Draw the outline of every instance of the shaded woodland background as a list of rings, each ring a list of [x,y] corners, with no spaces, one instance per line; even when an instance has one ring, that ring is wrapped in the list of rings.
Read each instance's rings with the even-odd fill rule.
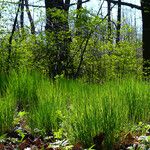
[[[135,74],[141,77],[142,75],[149,76],[150,43],[149,40],[150,25],[149,21],[150,17],[150,4],[149,0],[141,0],[141,6],[121,1],[109,0],[100,1],[101,3],[96,15],[82,6],[84,3],[88,3],[89,0],[78,0],[73,3],[69,0],[45,0],[45,6],[31,5],[28,0],[19,0],[18,3],[14,2],[7,2],[1,1],[1,18],[3,18],[3,12],[9,10],[13,5],[18,6],[15,16],[11,21],[14,25],[7,26],[9,33],[4,33],[1,29],[0,66],[1,64],[0,73],[8,73],[14,69],[26,68],[30,70],[37,70],[46,74],[51,78],[54,78],[58,75],[62,75],[68,78],[73,78],[75,79],[79,77],[88,81],[96,82],[100,82],[105,80],[123,76],[129,74]],[[137,30],[132,26],[124,21],[122,14],[122,6],[126,6],[140,10],[141,10],[142,16],[143,35],[142,40],[137,36]],[[36,8],[44,7],[46,12],[45,21],[45,30],[37,33],[36,30],[37,27],[30,10],[31,7]],[[103,18],[100,13],[104,3],[107,2],[107,14]],[[112,11],[115,6],[117,6],[117,20],[112,19]],[[30,28],[25,25],[28,18],[30,26]],[[71,6],[77,7],[74,11],[70,11]]]

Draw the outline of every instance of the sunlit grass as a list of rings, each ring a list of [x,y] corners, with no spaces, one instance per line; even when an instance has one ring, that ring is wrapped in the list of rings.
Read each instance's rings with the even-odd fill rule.
[[[14,106],[16,105],[15,100],[14,100],[12,95],[8,95],[4,98],[0,98],[0,135],[5,134],[3,133],[8,132],[12,129],[13,125],[14,116],[16,107]]]
[[[12,93],[14,97],[14,98],[17,102],[18,111],[19,110],[27,110],[31,107],[36,105],[38,102],[37,95],[37,91],[36,93],[37,88],[43,77],[38,74],[35,72],[29,72],[28,70],[24,69],[18,72],[12,71],[9,76],[9,82],[7,92]]]
[[[5,96],[7,89],[8,79],[7,78],[8,76],[3,73],[0,73],[0,97],[1,97]]]
[[[31,118],[35,121],[35,127],[37,126],[42,129],[47,128],[52,131],[54,126],[58,128],[63,128],[71,142],[75,143],[80,142],[88,147],[93,144],[93,137],[101,132],[105,134],[105,144],[111,147],[111,143],[114,142],[118,135],[124,128],[129,129],[130,125],[138,123],[140,120],[145,122],[150,120],[150,97],[149,90],[150,88],[149,83],[131,78],[127,78],[108,82],[103,85],[96,85],[83,83],[76,81],[60,79],[51,85],[47,84],[48,86],[43,85],[40,90],[38,96],[40,100],[40,105],[35,109],[37,113],[33,113],[36,119]],[[45,127],[47,123],[49,126]],[[58,116],[58,112],[61,113]],[[38,115],[38,120],[36,120]],[[41,121],[44,120],[44,122]]]
[[[10,127],[12,126],[13,114],[15,103],[19,104],[15,106],[21,105],[23,110],[29,111],[28,124],[33,132],[35,128],[38,128],[42,134],[51,132],[56,131],[60,128],[64,131],[65,135],[70,141],[72,144],[80,142],[86,147],[89,147],[94,144],[93,141],[93,137],[101,133],[105,134],[104,144],[107,149],[112,149],[113,144],[123,130],[129,130],[131,126],[139,122],[139,121],[146,122],[150,122],[150,86],[149,82],[140,80],[133,77],[127,77],[123,79],[118,79],[110,81],[100,85],[96,84],[81,83],[80,81],[68,80],[61,78],[57,78],[54,82],[39,75],[37,73],[21,72],[17,73],[13,72],[9,78],[8,87],[6,91],[11,97],[6,96],[0,99],[1,103],[0,104],[0,132],[4,132]]]

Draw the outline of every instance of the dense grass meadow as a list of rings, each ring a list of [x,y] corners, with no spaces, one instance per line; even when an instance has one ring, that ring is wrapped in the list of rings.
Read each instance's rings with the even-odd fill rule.
[[[132,76],[125,77],[121,79],[116,79],[112,81],[108,81],[102,84],[94,84],[82,82],[77,80],[65,79],[59,75],[54,82],[36,72],[29,72],[25,70],[24,71],[14,72],[7,76],[2,74],[0,76],[0,134],[2,135],[12,129],[14,125],[14,119],[18,111],[25,111],[27,115],[27,126],[34,135],[37,128],[43,136],[51,132],[59,132],[62,138],[67,138],[71,144],[82,143],[84,148],[88,148],[95,144],[93,138],[101,134],[105,134],[104,142],[104,146],[107,149],[113,149],[112,146],[118,141],[121,134],[128,133],[132,127],[140,122],[149,123],[150,121],[150,86],[149,82],[141,79],[137,79]]]

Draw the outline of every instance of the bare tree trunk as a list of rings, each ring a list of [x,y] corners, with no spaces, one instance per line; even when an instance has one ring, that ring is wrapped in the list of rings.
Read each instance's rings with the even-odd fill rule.
[[[149,42],[150,34],[150,20],[149,22],[150,18],[150,0],[141,0],[142,12],[143,29],[143,57],[145,62],[143,68],[143,70],[146,76],[149,76],[150,74],[150,40]]]
[[[29,8],[28,0],[25,0],[25,4],[27,12],[28,17],[30,22],[31,28],[31,34],[35,34],[35,27],[33,19]]]
[[[81,9],[82,7],[82,0],[78,0],[77,5],[77,10]]]
[[[81,35],[82,34],[80,28],[81,30],[81,25],[82,27],[80,20],[81,16],[80,12],[81,14],[82,4],[82,0],[78,0],[77,3],[77,11],[75,23],[76,35]]]
[[[64,8],[66,12],[69,12],[70,2],[70,0],[65,0],[65,7]]]
[[[13,36],[16,29],[17,19],[18,17],[21,4],[21,1],[23,0],[19,0],[18,8],[16,14],[13,26],[11,34],[9,40],[8,52],[7,63],[8,63],[7,66],[7,70],[5,70],[9,72],[10,69],[11,59],[12,45]]]
[[[22,0],[21,3],[21,9],[20,22],[21,28],[23,31],[24,25],[24,0]]]
[[[120,39],[120,35],[121,25],[121,0],[118,0],[118,10],[117,23],[117,32],[116,39],[116,43],[119,43]]]
[[[110,0],[107,1],[107,6],[108,20],[108,40],[110,40],[111,36],[111,4]]]

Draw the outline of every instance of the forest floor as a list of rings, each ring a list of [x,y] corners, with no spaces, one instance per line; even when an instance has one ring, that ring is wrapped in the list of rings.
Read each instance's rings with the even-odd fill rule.
[[[76,143],[75,145],[71,145],[68,140],[64,137],[65,138],[55,138],[54,134],[52,132],[44,136],[44,137],[39,135],[38,130],[39,129],[34,129],[37,130],[37,135],[31,133],[30,129],[27,128],[26,123],[24,119],[21,119],[17,125],[9,132],[1,136],[0,137],[0,150],[85,150],[85,148],[83,148],[82,143]],[[150,150],[150,124],[145,124],[141,122],[138,125],[134,127],[134,131],[122,134],[122,137],[119,138],[121,139],[119,142],[115,143],[113,149],[116,150]],[[105,149],[103,146],[103,140],[105,139],[103,134],[99,134],[101,135],[96,136],[97,143],[92,147],[91,148],[87,148],[86,150],[90,150],[94,149],[98,150]]]

